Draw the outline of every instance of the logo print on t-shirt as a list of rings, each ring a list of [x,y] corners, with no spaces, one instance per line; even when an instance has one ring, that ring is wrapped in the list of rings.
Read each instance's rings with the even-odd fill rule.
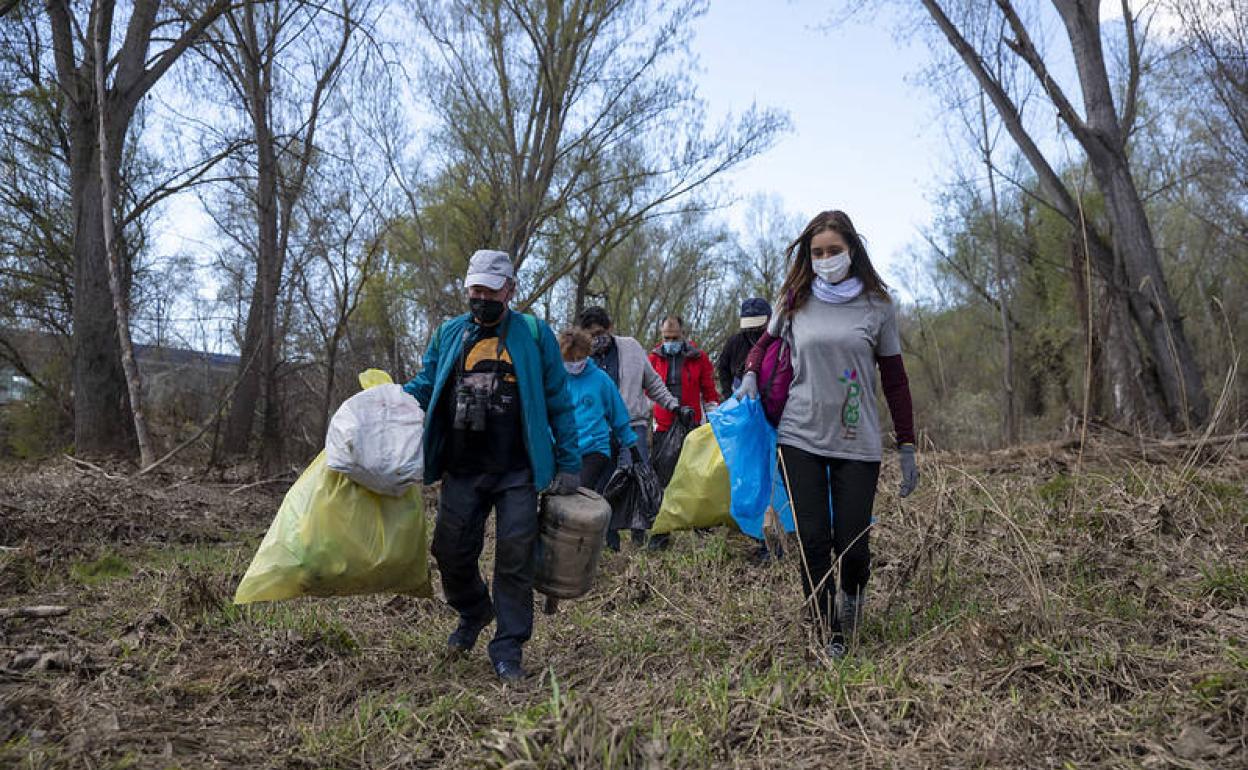
[[[499,354],[497,338],[487,338],[478,341],[472,346],[465,357],[463,382],[475,390],[483,390],[489,394],[488,408],[490,416],[499,417],[505,416],[518,399],[518,389],[514,366],[509,352],[505,347]]]
[[[843,427],[842,439],[855,440],[857,436],[857,427],[860,420],[860,398],[862,389],[856,369],[845,369],[839,381],[846,385],[846,394],[841,409],[841,423]]]

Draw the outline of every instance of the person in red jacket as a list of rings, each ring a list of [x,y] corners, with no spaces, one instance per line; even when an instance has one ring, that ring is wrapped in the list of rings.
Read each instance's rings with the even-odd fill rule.
[[[671,315],[664,319],[661,326],[662,342],[649,353],[650,362],[672,393],[678,397],[682,407],[688,407],[692,412],[691,426],[701,424],[703,417],[703,406],[712,409],[718,405],[719,397],[714,381],[714,367],[709,356],[685,339],[684,322],[679,316]],[[657,433],[667,432],[678,415],[655,404],[654,411]]]
[[[650,363],[665,383],[669,391],[679,399],[680,407],[676,414],[655,404],[655,446],[668,439],[673,422],[678,419],[690,429],[703,421],[703,407],[709,410],[718,406],[719,397],[714,382],[714,366],[706,354],[686,340],[683,320],[678,316],[672,315],[665,318],[661,326],[663,342],[649,353]],[[647,550],[665,550],[670,544],[668,534],[652,535],[647,545]],[[672,433],[671,440],[679,436],[683,440],[683,433]],[[665,485],[669,479],[662,479]]]

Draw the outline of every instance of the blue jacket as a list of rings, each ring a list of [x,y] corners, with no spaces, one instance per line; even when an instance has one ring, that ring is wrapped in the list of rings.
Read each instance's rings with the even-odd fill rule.
[[[568,378],[555,336],[546,324],[514,311],[509,311],[503,320],[504,345],[511,357],[518,381],[525,445],[533,472],[535,486],[540,490],[548,486],[556,472],[579,473],[580,461],[572,402],[566,386]],[[453,396],[447,390],[453,388],[452,375],[462,354],[463,334],[466,324],[474,323],[467,312],[443,323],[433,335],[425,352],[421,370],[403,389],[416,398],[426,413],[424,437],[425,484],[440,480],[444,472],[442,451],[449,426],[444,412],[437,408],[440,398]]]
[[[610,456],[610,437],[613,432],[620,447],[630,447],[636,443],[637,437],[630,425],[629,412],[617,388],[608,374],[595,364],[592,359],[587,359],[587,364],[582,373],[568,376],[568,388],[574,405],[580,451],[584,455],[595,452]]]

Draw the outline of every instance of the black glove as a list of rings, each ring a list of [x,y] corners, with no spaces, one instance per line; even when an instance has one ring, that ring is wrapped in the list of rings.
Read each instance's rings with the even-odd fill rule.
[[[576,494],[580,484],[580,478],[578,474],[563,472],[559,472],[554,479],[546,491],[546,494],[555,496],[570,495]]]
[[[678,411],[678,417],[682,424],[687,428],[692,427],[694,423],[695,413],[692,407],[686,406],[681,406]]]

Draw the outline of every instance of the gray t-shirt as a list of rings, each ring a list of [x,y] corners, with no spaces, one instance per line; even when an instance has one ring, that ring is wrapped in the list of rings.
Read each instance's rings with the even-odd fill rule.
[[[826,457],[871,461],[882,460],[882,444],[876,394],[878,375],[876,358],[901,354],[894,304],[864,292],[846,303],[834,304],[811,297],[793,316],[787,330],[779,312],[773,316],[769,331],[774,337],[784,333],[790,345],[794,376],[778,431],[778,441]]]

